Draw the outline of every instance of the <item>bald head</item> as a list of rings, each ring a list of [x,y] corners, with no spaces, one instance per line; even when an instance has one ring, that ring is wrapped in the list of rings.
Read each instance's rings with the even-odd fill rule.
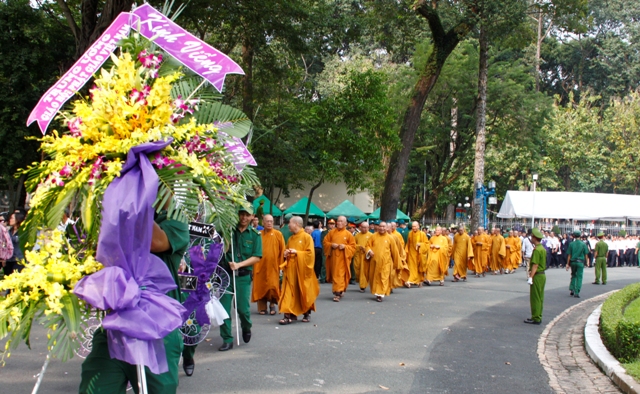
[[[417,221],[413,221],[415,222],[412,222],[412,231],[414,232],[418,232],[420,228],[420,226],[418,222]]]
[[[272,215],[268,214],[267,214],[263,216],[263,225],[266,231],[267,230],[272,230],[274,225],[274,219]]]
[[[379,234],[385,234],[387,231],[387,223],[383,221],[381,221],[378,225],[377,229]]]
[[[303,228],[303,219],[299,216],[294,216],[290,218],[289,225],[289,229],[293,235],[294,234],[295,234]]]
[[[437,228],[436,226],[435,235],[438,236],[442,234],[442,227],[438,226]]]
[[[347,220],[345,216],[339,216],[336,222],[336,228],[340,229],[340,230],[345,228],[347,223]]]

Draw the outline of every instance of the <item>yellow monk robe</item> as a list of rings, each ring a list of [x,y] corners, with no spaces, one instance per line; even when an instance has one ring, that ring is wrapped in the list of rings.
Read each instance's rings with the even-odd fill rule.
[[[505,246],[505,255],[500,268],[506,270],[506,269],[510,269],[511,265],[511,260],[513,252],[512,253],[513,247],[512,245],[513,237],[509,236],[506,238],[504,238]]]
[[[408,235],[407,243],[405,246],[406,261],[410,274],[407,282],[413,284],[420,284],[425,279],[421,271],[421,266],[422,258],[421,253],[426,254],[429,249],[420,247],[429,243],[427,236],[424,232],[419,230],[417,231],[410,231]]]
[[[512,269],[515,270],[519,267],[522,261],[522,241],[519,237],[515,237],[516,242],[515,240],[514,242],[515,246],[515,256],[513,260],[512,261]]]
[[[314,270],[315,257],[313,240],[310,235],[305,232],[304,229],[300,229],[297,233],[290,236],[286,248],[289,249],[295,249],[297,253],[289,255],[287,259],[281,266],[283,271],[283,275],[279,305],[279,309],[280,313],[286,313],[294,315],[301,315],[315,310],[315,301],[319,294],[320,288]]]
[[[448,270],[449,258],[449,240],[447,236],[439,235],[434,235],[430,240],[429,251],[427,258],[427,272],[426,270],[427,281],[444,281],[445,274]]]
[[[447,264],[447,268],[445,272],[445,276],[448,276],[450,263],[453,255],[453,238],[448,236],[446,236],[446,237],[449,242],[448,257]]]
[[[355,240],[353,236],[348,230],[335,228],[326,235],[323,242],[324,253],[326,257],[326,281],[333,284],[332,291],[335,293],[341,293],[346,291],[351,277],[350,268],[351,261],[355,252]],[[331,245],[335,243],[339,245],[346,245],[342,251],[340,248],[332,249]]]
[[[368,284],[369,262],[365,257],[366,252],[365,248],[369,239],[373,234],[368,231],[364,233],[359,233],[355,235],[356,248],[353,260],[356,278],[355,278],[358,282],[361,289],[366,288]]]
[[[404,240],[401,234],[396,230],[395,230],[390,234],[396,238],[396,244],[400,258],[398,264],[394,266],[395,270],[392,270],[391,289],[404,286],[404,283],[409,279],[410,273],[409,269],[406,262],[405,247]]]
[[[371,251],[375,254],[369,259],[369,282],[371,293],[377,296],[382,296],[389,295],[391,290],[391,285],[390,280],[392,269],[400,264],[400,256],[397,247],[397,242],[392,234],[381,234],[377,232],[369,238],[366,248],[367,252]]]
[[[251,302],[258,302],[258,311],[266,311],[267,307],[266,302],[277,303],[280,295],[279,265],[283,263],[285,245],[284,238],[281,232],[275,229],[269,230],[264,229],[260,234],[262,241],[262,258],[253,266],[253,287],[252,291]]]
[[[474,247],[474,271],[478,274],[483,274],[488,266],[489,257],[491,248],[491,238],[488,234],[484,233],[482,235],[478,235],[474,237],[473,245]]]
[[[505,241],[502,235],[499,234],[492,236],[492,240],[490,262],[490,271],[496,271],[500,270],[503,265],[503,261],[506,255]]]
[[[520,243],[520,239],[513,236],[509,236],[505,241],[505,247],[509,246],[507,254],[504,264],[506,269],[513,270],[517,268],[518,250],[517,244]]]
[[[469,235],[465,233],[463,234],[456,233],[454,236],[454,252],[453,256],[454,260],[454,269],[453,273],[454,277],[458,276],[460,278],[466,278],[467,275],[468,261],[474,257],[472,244]]]

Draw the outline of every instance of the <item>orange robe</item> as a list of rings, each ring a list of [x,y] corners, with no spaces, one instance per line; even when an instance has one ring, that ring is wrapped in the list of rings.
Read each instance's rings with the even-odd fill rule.
[[[501,268],[506,270],[507,269],[511,269],[511,261],[513,254],[513,247],[512,243],[513,241],[513,237],[509,236],[510,237],[504,238],[505,248],[505,255],[502,264]]]
[[[276,303],[280,297],[280,292],[279,265],[282,264],[284,257],[285,242],[281,232],[275,229],[269,230],[264,229],[260,234],[263,248],[262,257],[253,267],[253,287],[252,291],[251,302],[259,302],[257,301]],[[258,303],[259,310],[265,310],[267,305]]]
[[[319,294],[320,288],[314,271],[315,255],[313,238],[301,228],[297,233],[290,236],[287,245],[287,249],[295,249],[297,253],[289,255],[286,261],[280,266],[283,271],[283,277],[281,289],[281,294],[279,302],[279,312],[297,315],[305,314],[310,311],[315,311],[315,301]]]
[[[344,229],[340,230],[335,228],[326,235],[323,242],[324,253],[326,257],[326,281],[332,284],[332,292],[339,293],[346,291],[351,277],[350,270],[350,264],[355,252],[355,240],[353,236],[348,230]],[[330,246],[334,243],[340,245],[346,245],[342,251],[338,248],[334,249]]]
[[[356,248],[353,260],[354,266],[355,275],[361,289],[366,288],[368,284],[369,266],[369,261],[365,257],[366,252],[365,248],[369,239],[374,235],[368,231],[365,233],[359,233],[355,235]]]
[[[366,246],[366,252],[373,251],[374,255],[369,260],[369,281],[371,293],[377,296],[382,296],[389,295],[391,290],[391,279],[394,268],[400,264],[400,257],[396,241],[394,236],[390,234],[385,234],[375,233],[369,239]]]
[[[488,265],[489,256],[491,248],[491,237],[485,233],[481,235],[475,236],[473,241],[474,251],[474,270],[477,274],[481,274],[485,272]]]
[[[500,270],[503,266],[503,262],[506,255],[505,241],[502,235],[499,234],[492,236],[491,252],[490,259],[490,270],[495,271]]]
[[[438,236],[433,235],[430,242],[426,265],[427,265],[426,273],[428,281],[443,281],[445,276],[448,271],[449,257],[449,243],[450,241],[447,236],[442,235]]]
[[[421,263],[423,257],[422,254],[426,254],[428,250],[427,248],[421,248],[422,245],[427,245],[429,242],[425,233],[421,231],[413,232],[415,231],[409,231],[407,242],[405,248],[406,261],[410,274],[407,282],[413,284],[420,284],[424,279],[424,274],[421,269],[422,264]]]
[[[398,252],[400,258],[398,262],[392,270],[391,275],[391,289],[403,286],[405,282],[409,279],[410,273],[406,261],[404,240],[401,234],[396,230],[391,234],[396,240],[396,244]]]
[[[454,261],[454,269],[453,273],[455,277],[457,275],[462,278],[466,278],[467,275],[468,261],[474,257],[472,244],[471,243],[471,239],[468,234],[465,233],[461,235],[457,232],[454,236],[454,251],[453,255]]]

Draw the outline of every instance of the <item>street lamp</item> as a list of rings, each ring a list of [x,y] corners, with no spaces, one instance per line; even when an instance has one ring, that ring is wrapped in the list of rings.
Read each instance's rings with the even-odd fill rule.
[[[532,220],[531,227],[533,230],[534,226],[535,206],[535,199],[536,183],[538,179],[538,174],[536,173],[535,172],[532,176],[533,180],[533,189],[532,208]]]
[[[476,203],[482,203],[483,221],[483,227],[486,228],[488,224],[487,219],[487,197],[496,195],[496,190],[495,192],[496,185],[495,181],[491,180],[488,184],[488,188],[484,186],[480,180],[476,184]],[[496,198],[490,200],[491,205],[497,203]]]

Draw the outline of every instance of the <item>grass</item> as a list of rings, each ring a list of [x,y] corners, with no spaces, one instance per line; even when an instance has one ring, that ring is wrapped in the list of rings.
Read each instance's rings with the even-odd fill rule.
[[[636,360],[635,362],[631,363],[622,364],[628,374],[633,377],[636,381],[640,382],[640,360]]]
[[[640,323],[640,297],[630,303],[624,310],[624,317],[632,321]],[[640,359],[630,363],[622,364],[628,374],[632,376],[636,381],[640,382]]]
[[[632,321],[640,323],[640,298],[638,298],[630,303],[625,309],[624,312],[624,317]]]

